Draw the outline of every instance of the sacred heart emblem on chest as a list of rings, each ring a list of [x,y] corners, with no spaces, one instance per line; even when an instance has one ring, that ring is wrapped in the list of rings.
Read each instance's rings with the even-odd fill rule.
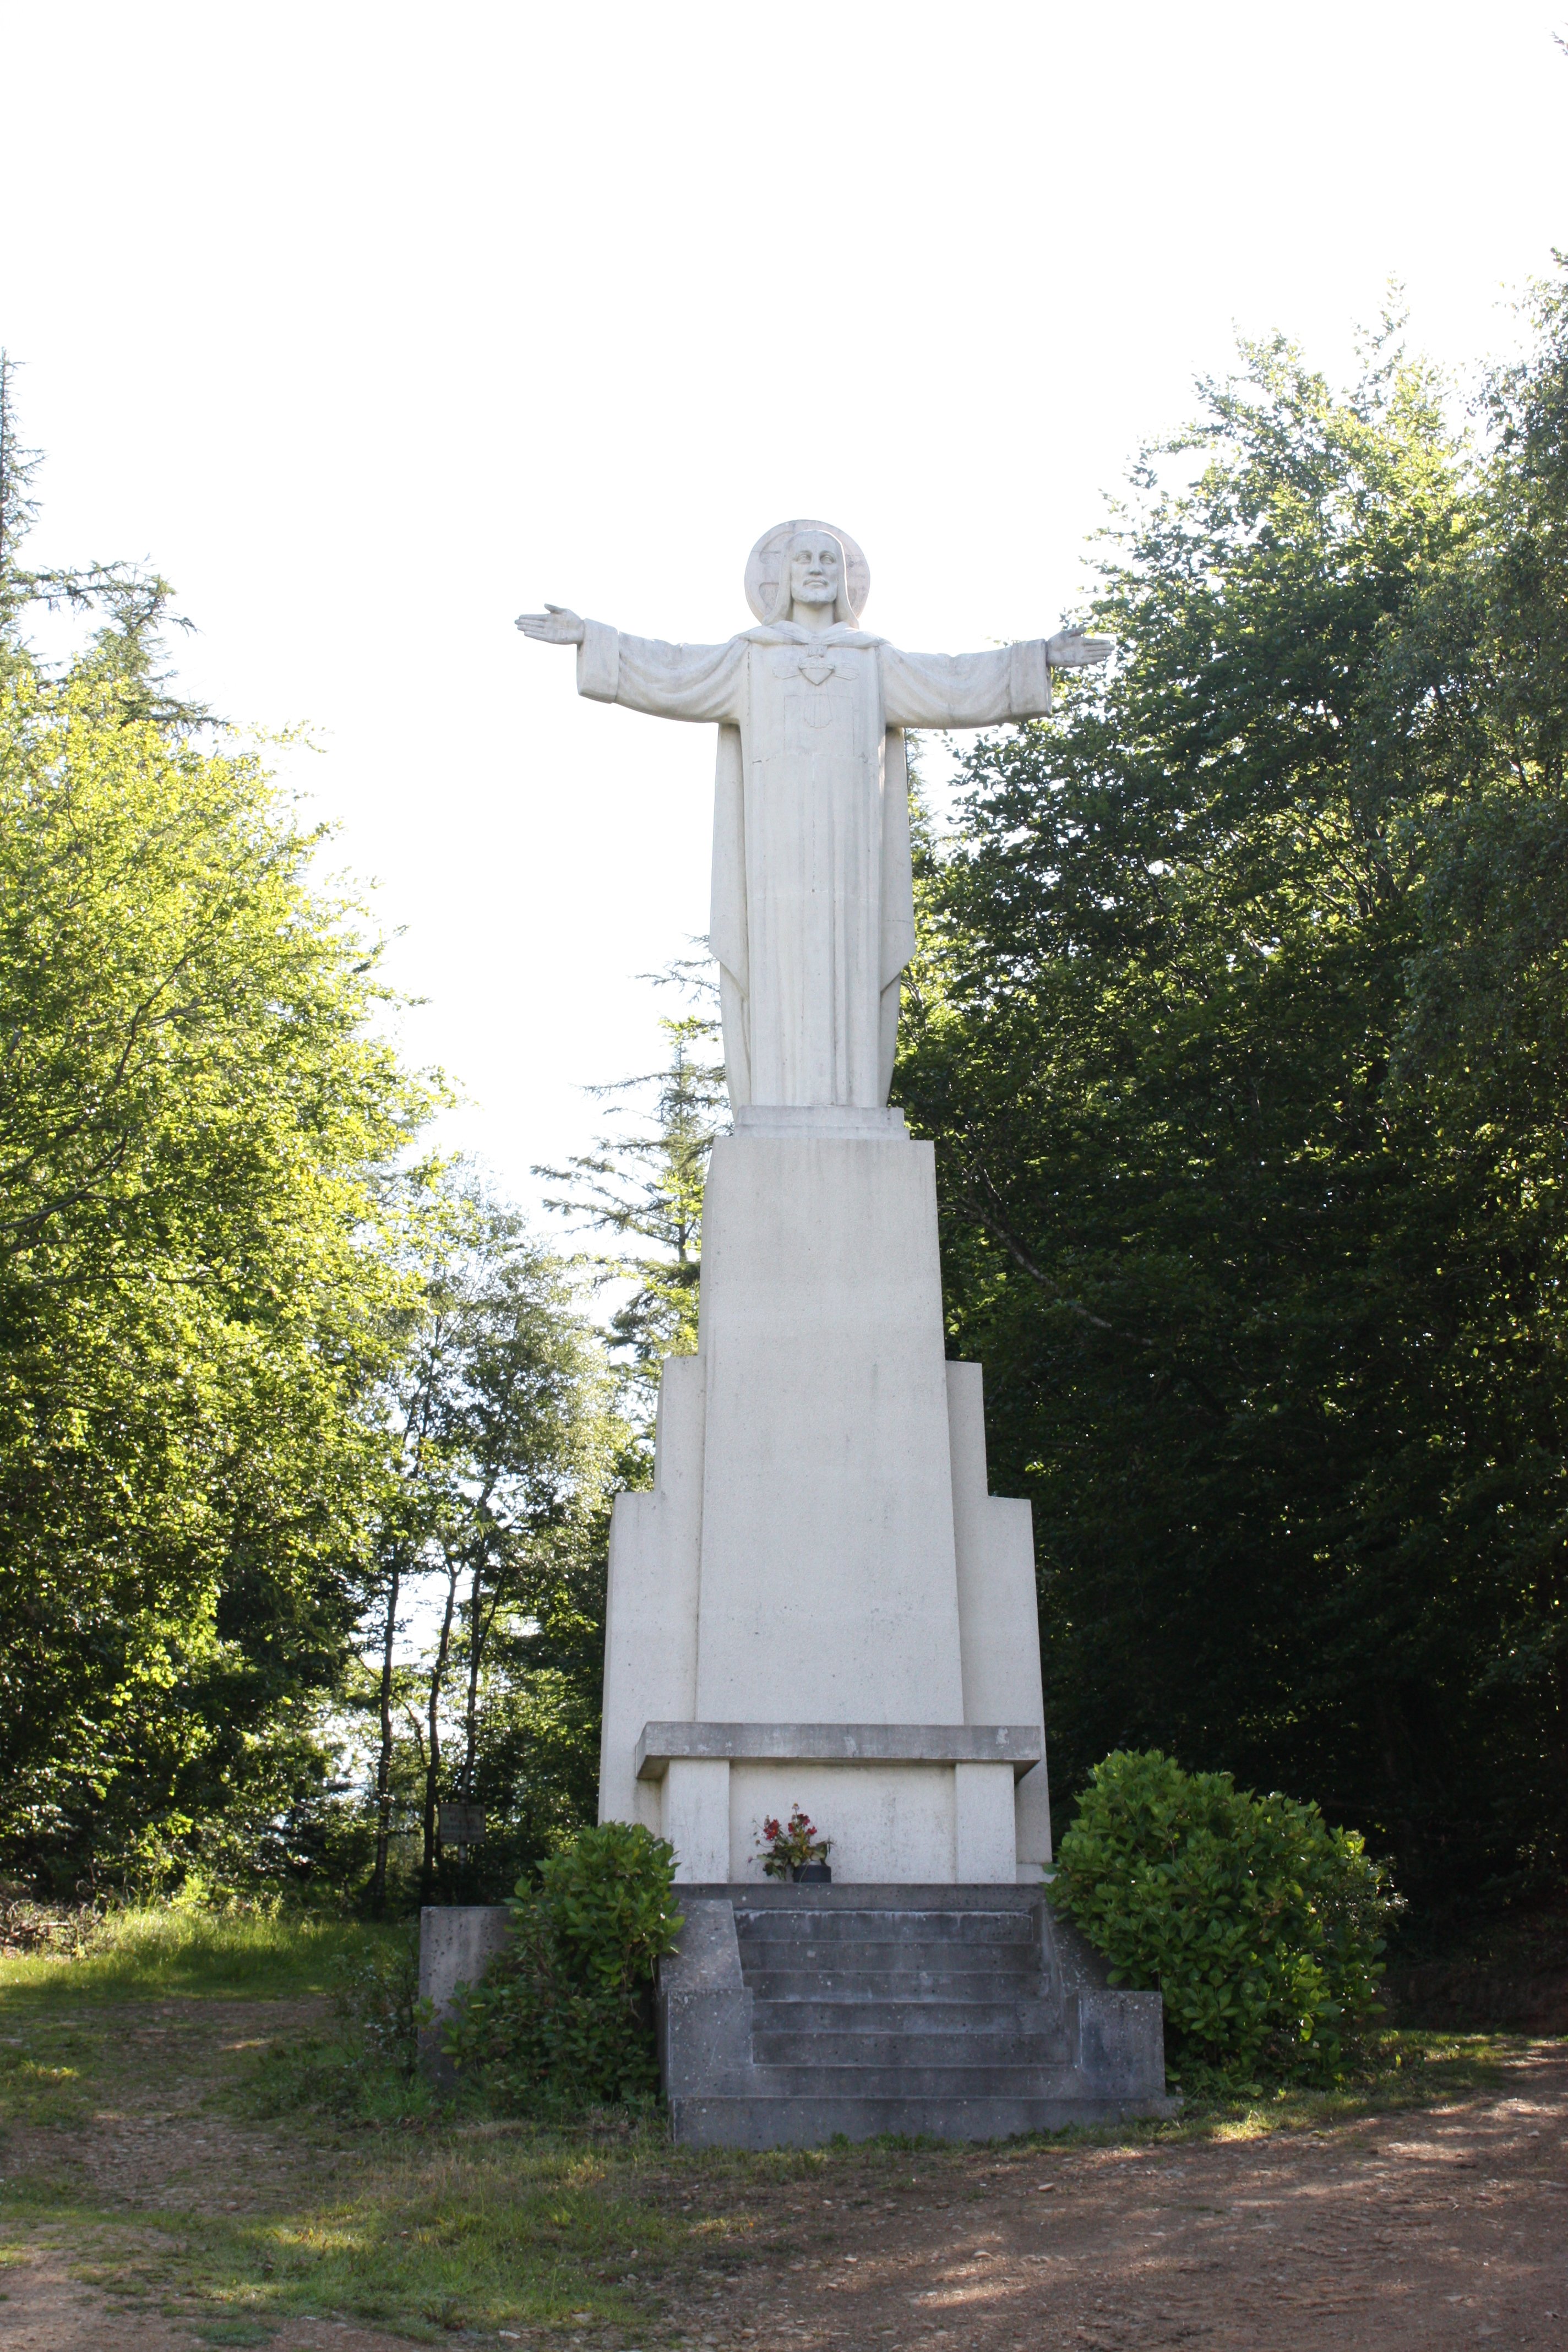
[[[800,664],[800,673],[812,686],[821,688],[834,674],[836,665],[831,662],[804,663]]]

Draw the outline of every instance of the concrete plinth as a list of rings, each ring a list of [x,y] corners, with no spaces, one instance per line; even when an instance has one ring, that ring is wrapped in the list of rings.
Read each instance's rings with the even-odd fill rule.
[[[1004,1885],[861,1887],[705,1886],[686,1891],[680,1950],[660,1965],[658,2003],[663,2076],[675,2139],[689,2145],[763,2147],[818,2145],[837,2134],[862,2139],[889,2130],[951,2138],[991,2138],[1088,2122],[1172,2115],[1181,2103],[1165,2093],[1160,1996],[1108,1989],[1100,1959],[1035,1890]]]
[[[511,1916],[505,1906],[424,1906],[420,1915],[418,1990],[420,2000],[431,2002],[434,2016],[418,2034],[421,2068],[437,2086],[448,2092],[456,2086],[456,2074],[441,2045],[444,2030],[461,1990],[477,1989],[489,1962],[505,1947]]]
[[[612,1528],[600,1817],[640,1821],[673,1841],[683,1882],[760,1878],[759,1823],[800,1804],[831,1842],[835,1883],[1037,1881],[1051,1850],[1029,1506],[987,1495],[980,1369],[945,1362],[931,1147],[909,1139],[898,1114],[763,1108],[715,1145],[705,1201],[700,1353],[665,1366],[653,1493],[620,1497]],[[649,1771],[649,1740],[675,1726],[689,1737]],[[833,1729],[858,1735],[854,1751],[832,1747]]]

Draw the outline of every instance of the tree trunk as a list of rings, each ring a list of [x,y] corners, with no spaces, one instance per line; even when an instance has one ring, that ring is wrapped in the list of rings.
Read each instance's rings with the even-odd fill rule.
[[[427,1708],[427,1742],[425,1761],[425,1785],[422,1832],[421,1901],[427,1904],[433,1895],[438,1854],[437,1807],[440,1748],[438,1709],[449,1653],[451,1629],[455,1611],[458,1564],[448,1557],[447,1595],[437,1650],[432,1664]]]
[[[475,1559],[469,1598],[469,1648],[465,1720],[465,1754],[460,1791],[467,1801],[473,1802],[477,1742],[478,1688],[485,1627],[482,1618],[484,1549],[481,1545]]]
[[[484,1645],[500,1602],[507,1572],[504,1551],[497,1567],[496,1582],[488,1615],[484,1613],[484,1576],[494,1523],[489,1506],[494,1480],[488,1480],[477,1505],[475,1514],[479,1530],[468,1605],[468,1654],[465,1726],[466,1742],[461,1792],[469,1802],[473,1801],[477,1755],[478,1691]]]
[[[380,1745],[376,1779],[376,1839],[374,1863],[368,1892],[369,1905],[374,1916],[381,1916],[384,1911],[386,1873],[389,1845],[391,1801],[390,1780],[394,1744],[392,1699],[394,1648],[401,1580],[401,1556],[395,1550],[387,1598],[380,1684]]]

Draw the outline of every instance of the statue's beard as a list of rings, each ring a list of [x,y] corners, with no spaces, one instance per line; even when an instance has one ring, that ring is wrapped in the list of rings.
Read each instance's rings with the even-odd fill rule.
[[[766,624],[774,625],[792,621],[795,598],[790,574],[792,564],[786,557],[771,611],[766,615]],[[833,611],[833,621],[854,629],[859,625],[857,617],[847,604],[846,587],[847,564],[840,548],[840,584],[836,596]]]

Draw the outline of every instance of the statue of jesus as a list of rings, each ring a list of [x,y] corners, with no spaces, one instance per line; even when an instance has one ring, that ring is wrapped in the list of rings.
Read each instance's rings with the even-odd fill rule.
[[[901,974],[915,951],[904,730],[974,728],[1024,720],[1050,711],[1052,670],[1103,661],[1110,642],[1073,632],[959,656],[905,653],[858,625],[870,580],[863,555],[847,533],[816,521],[795,520],[763,535],[748,562],[747,595],[761,624],[719,646],[682,646],[629,636],[556,605],[519,618],[517,627],[540,641],[576,646],[579,693],[660,717],[718,724],[710,946],[719,964],[727,1081],[732,1106],[884,1106],[893,1067]]]

